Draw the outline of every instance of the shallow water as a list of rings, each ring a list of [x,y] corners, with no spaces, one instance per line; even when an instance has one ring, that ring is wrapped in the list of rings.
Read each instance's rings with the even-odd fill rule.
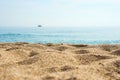
[[[1,28],[0,29],[0,42],[22,42],[39,43],[65,43],[74,44],[72,43],[77,44],[119,44],[120,42],[120,31],[119,29],[111,28],[112,29],[108,28],[90,28],[92,29],[86,28],[66,28],[68,27],[64,28],[54,28],[44,27],[40,28],[36,27],[29,27],[31,28],[27,27],[22,28],[18,27],[20,28],[6,27],[8,28],[3,27]]]

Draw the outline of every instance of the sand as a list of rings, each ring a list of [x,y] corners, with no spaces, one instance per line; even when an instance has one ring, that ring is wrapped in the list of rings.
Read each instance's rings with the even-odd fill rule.
[[[91,45],[73,44],[54,44],[50,43],[46,44],[32,44],[24,42],[18,42],[14,43],[0,43],[0,80],[120,80],[120,45]]]

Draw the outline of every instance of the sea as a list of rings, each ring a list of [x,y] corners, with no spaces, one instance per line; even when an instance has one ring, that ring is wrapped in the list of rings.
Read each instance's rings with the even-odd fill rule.
[[[81,27],[83,28],[79,27],[38,27],[34,26],[36,27],[0,27],[0,42],[21,42],[38,43],[43,43],[41,44],[48,43],[54,43],[58,44],[60,43],[73,44],[120,44],[120,29],[119,29],[116,27],[108,28],[110,27],[98,27],[100,28],[92,27]]]

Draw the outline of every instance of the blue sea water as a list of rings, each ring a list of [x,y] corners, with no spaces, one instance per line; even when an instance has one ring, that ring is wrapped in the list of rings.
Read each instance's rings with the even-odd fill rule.
[[[36,27],[24,27],[20,28],[19,26],[19,28],[9,27],[1,27],[0,30],[0,42],[22,42],[39,43],[61,43],[78,44],[120,44],[120,30],[116,28],[99,28],[101,27],[97,28],[76,28],[78,27],[74,28],[75,27],[71,28],[67,27],[59,28],[55,27],[57,28],[51,27],[40,27],[42,28]]]

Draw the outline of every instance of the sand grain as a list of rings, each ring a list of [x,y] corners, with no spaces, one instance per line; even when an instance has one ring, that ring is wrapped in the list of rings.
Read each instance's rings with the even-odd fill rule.
[[[19,42],[15,43],[0,43],[0,80],[99,80],[119,80],[120,78],[120,45],[93,45],[75,44],[72,45],[68,44],[54,44],[50,43],[46,44],[32,44],[24,42]]]

